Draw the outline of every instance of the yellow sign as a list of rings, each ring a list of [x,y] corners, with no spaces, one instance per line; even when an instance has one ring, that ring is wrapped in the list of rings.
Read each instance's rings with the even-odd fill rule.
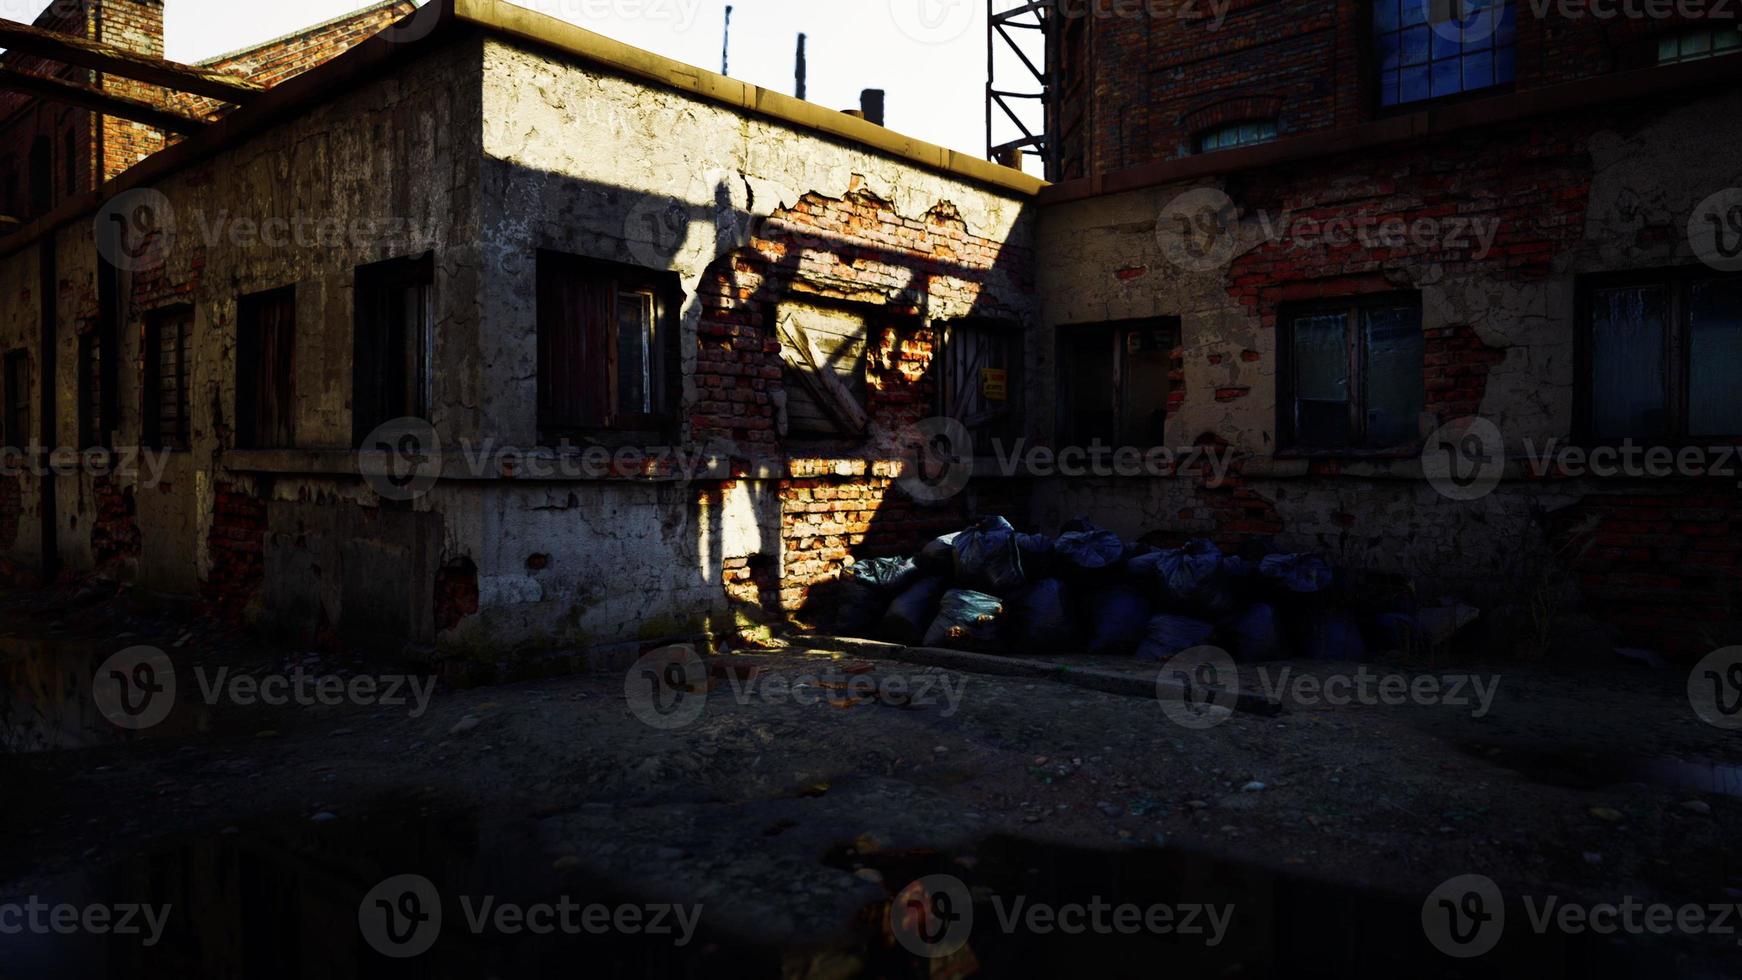
[[[987,400],[1000,402],[1008,400],[1008,374],[1007,370],[986,368],[981,370],[982,394]]]

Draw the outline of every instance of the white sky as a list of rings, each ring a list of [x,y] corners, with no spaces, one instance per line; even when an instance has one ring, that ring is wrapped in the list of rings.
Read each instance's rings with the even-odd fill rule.
[[[840,109],[857,108],[862,88],[884,88],[888,93],[887,125],[899,132],[981,157],[985,153],[986,0],[732,0],[731,76],[768,88],[792,94],[797,33],[808,34],[808,99]],[[716,71],[720,70],[723,17],[728,0],[518,0],[520,4],[671,58]],[[367,0],[165,0],[166,57],[176,61],[193,62],[264,41],[372,4]],[[27,22],[33,20],[52,0],[0,0],[0,17]],[[1000,143],[1016,134],[1001,124],[996,132]],[[1000,88],[1014,88],[1006,78],[1000,61]]]

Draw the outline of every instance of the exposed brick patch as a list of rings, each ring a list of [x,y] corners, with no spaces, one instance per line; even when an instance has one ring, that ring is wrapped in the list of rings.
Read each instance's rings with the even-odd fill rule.
[[[1424,330],[1426,344],[1425,369],[1426,405],[1427,411],[1447,420],[1477,415],[1485,393],[1488,376],[1493,367],[1506,359],[1506,349],[1488,346],[1469,324]]]
[[[1249,396],[1251,390],[1249,386],[1227,386],[1217,388],[1215,397],[1217,402],[1225,403],[1235,401]]]
[[[266,503],[253,495],[221,483],[215,490],[212,523],[208,541],[212,570],[202,589],[209,612],[231,621],[239,620],[264,580],[264,542],[266,527]]]
[[[1144,277],[1149,271],[1146,266],[1137,266],[1117,270],[1116,277],[1123,281],[1132,281]]]
[[[96,566],[101,568],[115,561],[138,558],[141,546],[141,535],[138,522],[134,487],[120,487],[112,477],[97,477],[93,483],[96,511],[92,526],[91,545]]]
[[[472,559],[462,556],[446,563],[436,573],[434,591],[435,625],[438,633],[453,629],[468,617],[476,614],[480,608],[478,570]]]

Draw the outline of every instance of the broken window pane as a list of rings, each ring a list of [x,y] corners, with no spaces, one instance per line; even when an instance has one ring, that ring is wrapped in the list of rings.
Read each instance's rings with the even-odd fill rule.
[[[1166,445],[1166,420],[1170,396],[1173,353],[1178,343],[1178,331],[1160,328],[1126,330],[1121,346],[1124,357],[1121,381],[1123,400],[1120,437],[1122,445],[1143,448],[1160,447]]]
[[[1148,448],[1165,445],[1174,351],[1179,345],[1181,325],[1177,318],[1157,319],[1061,328],[1059,335],[1063,414],[1058,431],[1070,445],[1091,446],[1098,439],[1103,445]]]
[[[670,339],[662,326],[667,306],[656,273],[554,252],[538,253],[538,386],[539,430],[547,445],[570,435],[586,436],[589,430],[613,429],[644,430],[662,425],[671,388],[664,376],[671,362]]]
[[[1425,390],[1423,379],[1425,340],[1421,331],[1419,310],[1411,308],[1368,310],[1364,315],[1366,352],[1367,444],[1374,447],[1406,446],[1420,437],[1419,417],[1425,408]]]
[[[617,299],[618,323],[617,355],[618,411],[625,414],[651,414],[653,410],[651,395],[651,370],[654,322],[654,297],[649,291],[619,292]]]
[[[1669,428],[1665,374],[1666,289],[1660,286],[1596,290],[1592,300],[1591,434],[1600,441],[1667,435]]]
[[[1742,435],[1742,394],[1736,387],[1742,376],[1742,281],[1729,279],[1697,283],[1692,286],[1689,307],[1689,435],[1696,437],[1733,437]]]
[[[1303,447],[1328,448],[1348,446],[1352,441],[1349,376],[1350,364],[1350,342],[1347,313],[1301,316],[1293,321],[1294,378],[1296,442]]]

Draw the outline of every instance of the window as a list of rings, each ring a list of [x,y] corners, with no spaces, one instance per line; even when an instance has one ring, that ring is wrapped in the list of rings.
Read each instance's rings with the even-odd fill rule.
[[[428,420],[432,400],[433,320],[433,255],[395,260],[358,268],[355,281],[353,409],[354,440],[359,446],[375,428],[388,421],[405,417]]]
[[[244,297],[239,301],[237,355],[237,443],[239,448],[289,448],[295,445],[295,287],[285,288]]]
[[[105,347],[102,333],[95,329],[78,337],[78,380],[79,406],[78,413],[81,448],[101,447],[108,444],[108,418],[105,412]]]
[[[144,404],[144,440],[150,448],[186,450],[190,445],[188,350],[192,321],[192,310],[180,308],[156,312],[148,316],[145,323]]]
[[[30,423],[29,354],[23,350],[16,350],[6,354],[0,362],[0,383],[5,387],[0,394],[5,399],[0,405],[0,424],[6,447],[22,451],[31,444]]]
[[[1386,107],[1441,98],[1512,83],[1515,77],[1516,6],[1514,0],[1373,0],[1373,28],[1380,105]]]
[[[64,135],[63,163],[65,194],[69,198],[78,194],[77,176],[78,172],[77,167],[78,160],[77,137],[75,132],[69,130]]]
[[[983,454],[991,449],[993,439],[1010,442],[1021,437],[1022,333],[1018,326],[972,320],[940,325],[942,353],[937,362],[940,415],[960,421],[975,438],[975,446]]]
[[[1065,327],[1059,330],[1062,403],[1060,437],[1068,445],[1089,446],[1098,440],[1105,445],[1150,448],[1166,445],[1166,421],[1172,387],[1171,377],[1174,353],[1180,342],[1180,322],[1175,318]]]
[[[1599,443],[1638,439],[1674,442],[1710,438],[1730,439],[1742,436],[1742,395],[1737,392],[1736,379],[1742,376],[1742,277],[1717,275],[1702,269],[1587,281],[1582,297],[1581,410],[1585,438]]]
[[[29,185],[31,216],[39,216],[51,210],[53,205],[52,168],[52,149],[48,137],[39,135],[33,142],[29,160]]]
[[[1742,28],[1733,25],[1719,28],[1701,28],[1659,38],[1657,60],[1659,65],[1666,65],[1701,60],[1719,55],[1732,54],[1742,49]]]
[[[1391,297],[1289,311],[1284,314],[1282,391],[1279,403],[1281,445],[1298,450],[1384,450],[1411,447],[1420,441],[1420,417],[1425,407],[1425,342],[1420,323],[1419,299]]]
[[[1278,130],[1275,120],[1258,120],[1225,125],[1204,133],[1199,138],[1199,152],[1206,153],[1272,141],[1277,138]]]
[[[663,433],[672,421],[669,400],[679,388],[670,373],[676,366],[675,280],[673,276],[551,252],[540,252],[538,260],[538,403],[540,435],[548,442],[569,434],[606,429]]]

